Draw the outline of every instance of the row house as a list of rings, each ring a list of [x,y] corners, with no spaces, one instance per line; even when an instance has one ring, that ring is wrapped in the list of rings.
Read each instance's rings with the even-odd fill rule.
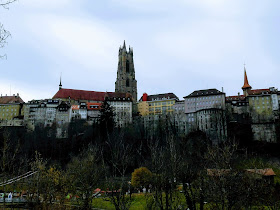
[[[100,111],[102,103],[87,103],[87,113],[88,121],[91,122],[97,122],[100,116]]]
[[[88,116],[87,115],[87,103],[85,102],[81,102],[80,105],[72,105],[71,108],[71,114],[70,118],[73,119],[78,119],[87,120]]]
[[[115,117],[115,122],[117,127],[122,127],[126,126],[131,123],[132,123],[132,117],[133,107],[132,98],[131,94],[127,93],[106,93],[105,96],[105,100],[111,105],[113,109],[115,114],[114,119]]]
[[[71,106],[66,102],[60,100],[54,99],[46,99],[44,100],[33,100],[28,102],[24,104],[24,121],[26,126],[29,130],[33,130],[37,127],[42,127],[42,128],[55,126],[56,130],[56,136],[59,138],[66,138],[68,135],[68,127],[71,120]]]
[[[57,138],[67,138],[68,136],[68,128],[69,124],[71,121],[71,110],[70,106],[67,102],[63,101],[57,106],[56,120],[55,118],[56,124],[56,134]]]
[[[50,127],[55,123],[57,111],[57,108],[60,102],[59,100],[47,99],[43,100],[33,100],[28,102],[23,105],[24,113],[24,120],[26,123],[27,128],[34,130],[36,126],[43,127]]]

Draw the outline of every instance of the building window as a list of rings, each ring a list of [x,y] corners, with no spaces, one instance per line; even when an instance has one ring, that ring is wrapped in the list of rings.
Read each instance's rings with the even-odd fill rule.
[[[127,59],[126,64],[126,73],[129,73],[130,69],[129,68],[129,61]]]

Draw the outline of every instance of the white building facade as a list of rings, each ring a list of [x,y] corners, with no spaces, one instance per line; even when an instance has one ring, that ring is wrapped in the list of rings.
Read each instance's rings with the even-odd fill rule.
[[[195,91],[188,95],[189,96],[184,97],[185,101],[185,112],[190,131],[200,130],[206,133],[209,139],[210,139],[215,143],[223,141],[227,138],[227,128],[225,116],[225,93],[222,92],[216,89],[207,89],[205,90],[201,90]]]

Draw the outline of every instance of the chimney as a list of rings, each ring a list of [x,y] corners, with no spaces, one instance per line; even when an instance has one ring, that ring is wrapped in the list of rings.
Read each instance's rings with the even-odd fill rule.
[[[224,92],[223,86],[222,88],[222,92]]]
[[[143,93],[142,101],[147,101],[148,94],[147,93]]]
[[[240,96],[240,92],[238,92],[238,96]]]

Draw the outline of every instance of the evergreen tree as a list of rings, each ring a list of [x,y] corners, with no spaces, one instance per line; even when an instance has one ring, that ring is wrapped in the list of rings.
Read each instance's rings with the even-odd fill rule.
[[[109,133],[111,133],[112,132],[115,125],[115,123],[114,118],[115,114],[113,110],[113,108],[105,99],[102,105],[101,104],[100,114],[99,123],[101,130],[102,134]]]

